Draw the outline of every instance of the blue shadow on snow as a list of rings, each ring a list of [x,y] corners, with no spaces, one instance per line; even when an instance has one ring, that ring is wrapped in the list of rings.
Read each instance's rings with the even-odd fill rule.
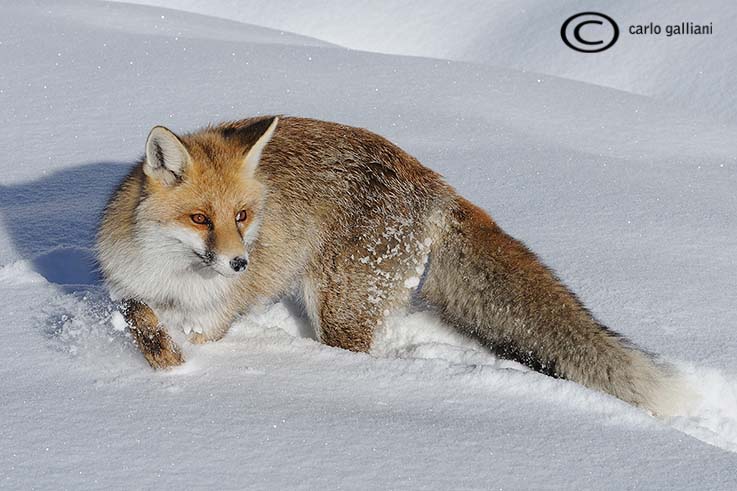
[[[116,187],[134,165],[133,163],[103,162],[86,164],[53,172],[36,180],[24,183],[0,186],[0,213],[3,225],[18,255],[31,262],[34,269],[49,281],[59,285],[69,292],[100,285],[101,279],[97,270],[94,254],[94,238],[104,206]]]

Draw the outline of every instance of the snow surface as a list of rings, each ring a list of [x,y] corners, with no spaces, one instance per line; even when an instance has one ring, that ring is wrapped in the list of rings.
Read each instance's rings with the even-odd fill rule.
[[[735,333],[737,127],[712,115],[685,110],[678,104],[594,85],[489,65],[352,51],[302,36],[161,8],[77,1],[7,2],[0,20],[0,115],[2,119],[0,193],[0,380],[0,486],[11,488],[279,488],[414,489],[564,488],[735,489],[737,480],[737,337]],[[142,151],[148,129],[158,123],[183,132],[210,122],[264,113],[304,115],[366,127],[388,137],[444,175],[465,196],[486,208],[507,231],[522,239],[562,276],[602,321],[679,366],[703,396],[692,410],[665,423],[610,397],[565,381],[550,379],[493,356],[423,312],[398,315],[381,328],[371,355],[355,354],[319,345],[297,308],[286,301],[266,306],[238,321],[222,342],[184,348],[188,363],[168,373],[152,373],[126,334],[96,275],[91,245],[99,215],[109,193]],[[711,81],[693,85],[694,95],[709,90]],[[320,23],[317,14],[305,17],[304,26]],[[364,20],[356,10],[354,26]]]
[[[135,2],[171,7],[312,36],[350,48],[387,53],[433,57],[511,67],[584,81],[653,97],[732,122],[737,121],[737,105],[733,104],[737,75],[734,66],[737,59],[737,8],[732,0],[649,0],[645,2],[634,0],[493,0],[428,0],[349,2],[338,0],[305,1],[281,0],[131,0]],[[586,11],[602,12],[613,18],[620,28],[620,38],[611,49],[595,55],[573,51],[564,46],[560,38],[560,27],[569,16]],[[714,34],[701,36],[665,36],[665,25],[677,25],[683,22],[705,25],[712,22]],[[659,24],[664,32],[658,36],[629,35],[629,26],[646,25]]]

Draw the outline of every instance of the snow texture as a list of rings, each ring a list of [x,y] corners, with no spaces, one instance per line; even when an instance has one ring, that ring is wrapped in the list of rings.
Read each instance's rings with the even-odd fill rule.
[[[686,0],[622,0],[615,2],[603,0],[461,0],[450,2],[443,0],[427,0],[352,2],[329,0],[296,2],[288,0],[131,0],[135,3],[155,4],[235,20],[315,37],[346,47],[377,52],[448,59],[515,68],[583,81],[652,97],[727,121],[737,122],[737,106],[724,101],[733,99],[737,78],[733,65],[737,55],[737,10],[731,0],[690,1]],[[619,40],[611,49],[593,56],[566,49],[560,41],[560,26],[571,15],[588,11],[602,12],[615,20],[620,30]],[[683,21],[703,25],[712,24],[714,34],[702,36],[666,36],[665,25],[680,25]],[[646,26],[652,23],[661,26],[661,35],[629,35],[629,26]]]
[[[472,2],[449,11],[451,3],[411,2],[392,12],[355,3],[325,4],[332,16],[307,4],[212,2],[205,13],[262,24],[258,26],[156,7],[75,1],[6,2],[0,22],[0,102],[2,122],[0,192],[0,372],[0,487],[19,489],[145,488],[304,489],[419,489],[562,488],[733,489],[737,488],[737,344],[734,295],[737,272],[737,142],[733,118],[734,65],[724,61],[737,46],[724,31],[683,53],[673,44],[621,44],[616,56],[642,63],[637,76],[651,81],[651,90],[618,84],[627,77],[612,60],[607,81],[587,76],[607,59],[574,60],[544,34],[559,27],[558,13],[581,10],[582,2]],[[269,113],[303,115],[366,127],[393,140],[446,178],[465,196],[490,211],[502,227],[537,251],[603,322],[680,367],[700,396],[690,411],[664,422],[620,401],[569,382],[552,379],[497,358],[425,312],[398,313],[381,326],[371,355],[356,354],[320,345],[297,307],[286,301],[263,306],[238,321],[220,343],[182,346],[188,363],[165,374],[151,371],[130,339],[95,270],[93,235],[106,199],[143,150],[146,134],[157,123],[184,132],[211,122]],[[734,5],[651,2],[645,6],[624,2],[611,7],[612,15],[687,17],[700,9],[726,23],[737,15]],[[436,57],[423,58],[348,50],[330,43],[380,51]],[[528,67],[594,83],[517,70]],[[717,74],[697,75],[702,64],[719,67]],[[512,39],[525,39],[528,46],[508,51]],[[289,27],[300,35],[267,29]]]

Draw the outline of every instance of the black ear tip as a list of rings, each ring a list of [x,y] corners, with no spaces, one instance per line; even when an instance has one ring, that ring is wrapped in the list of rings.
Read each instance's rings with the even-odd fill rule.
[[[226,123],[220,128],[220,132],[223,137],[227,139],[236,139],[242,143],[246,147],[250,147],[262,136],[267,132],[274,122],[279,120],[281,117],[279,114],[274,116],[264,116],[252,121],[248,119],[231,123]]]
[[[269,116],[257,121],[252,124],[259,129],[261,134],[265,133],[279,118],[279,116]]]

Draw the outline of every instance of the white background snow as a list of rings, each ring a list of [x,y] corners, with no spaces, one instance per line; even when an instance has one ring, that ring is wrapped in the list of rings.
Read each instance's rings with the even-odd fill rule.
[[[0,20],[0,375],[0,488],[446,489],[557,488],[735,489],[737,485],[737,310],[735,303],[737,231],[737,145],[735,5],[728,2],[442,2],[305,2],[155,1],[179,9],[75,0],[67,2],[5,2]],[[662,422],[611,397],[498,360],[423,312],[396,316],[378,335],[372,355],[353,354],[318,344],[296,308],[287,302],[269,305],[238,321],[222,342],[184,348],[188,363],[168,373],[153,373],[117,322],[94,268],[91,239],[107,196],[141,153],[148,129],[156,123],[184,132],[208,123],[266,113],[303,115],[366,127],[394,141],[444,176],[465,196],[487,209],[506,230],[524,241],[552,266],[603,322],[681,368],[702,397],[679,417]],[[623,38],[608,52],[586,56],[567,49],[557,35],[563,19],[582,10],[602,10],[621,22],[714,22],[714,35],[700,38]]]

